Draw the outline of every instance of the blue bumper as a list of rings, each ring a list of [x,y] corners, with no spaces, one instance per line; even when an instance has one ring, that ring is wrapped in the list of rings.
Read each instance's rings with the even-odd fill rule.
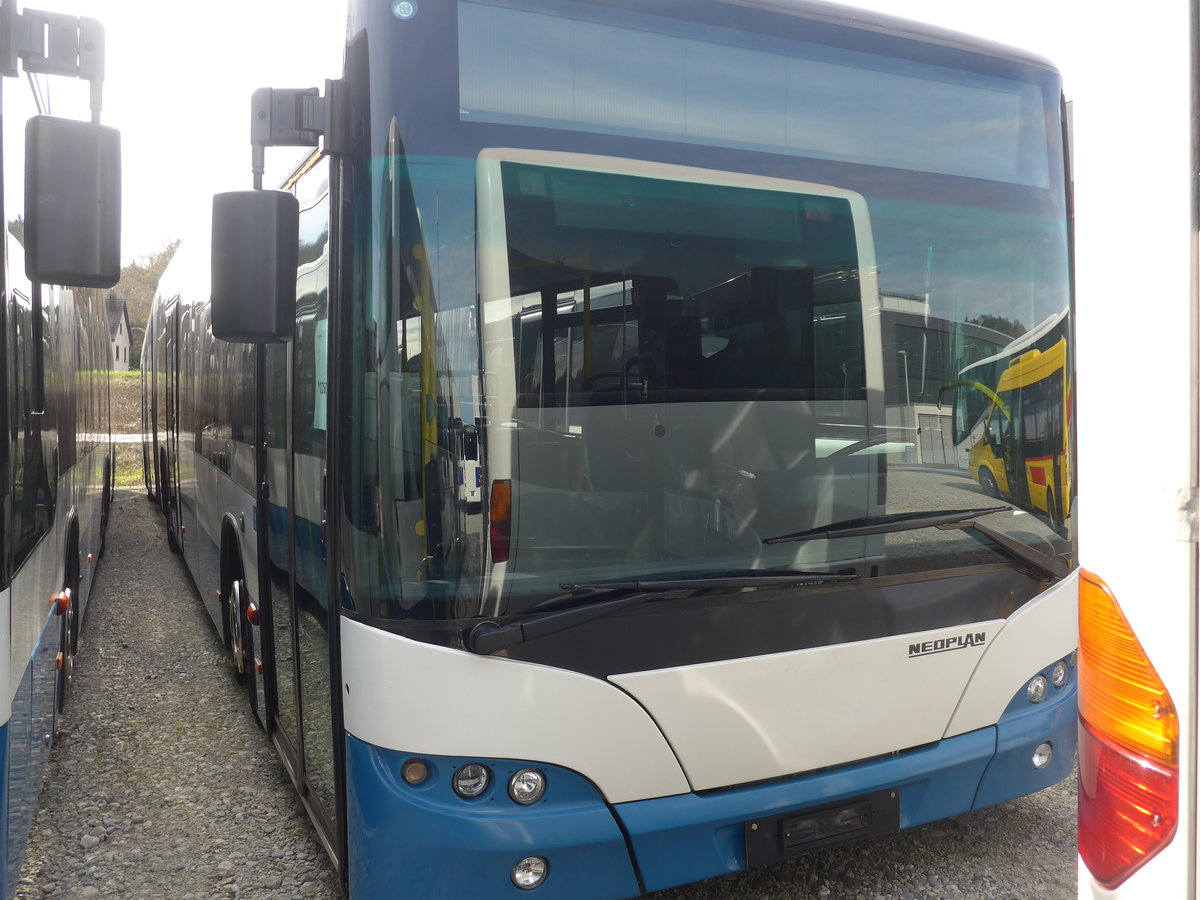
[[[897,755],[780,781],[700,795],[693,793],[608,806],[597,789],[578,773],[556,766],[510,760],[422,757],[434,771],[423,784],[413,789],[400,778],[400,766],[413,756],[374,747],[347,737],[348,869],[351,900],[391,897],[404,890],[415,896],[470,897],[622,898],[746,869],[744,827],[749,820],[836,803],[884,790],[899,791],[901,828],[912,827],[1032,793],[1058,782],[1072,771],[1076,738],[1076,688],[1073,680],[1036,707],[1018,696],[998,724]],[[508,777],[527,764],[546,773],[547,791],[541,802],[525,808],[508,799]],[[454,770],[469,762],[483,762],[494,772],[492,786],[482,797],[463,801],[449,787]],[[528,856],[543,857],[550,865],[545,882],[533,891],[518,889],[509,878],[515,863]],[[1031,761],[1037,745],[1050,742],[1055,750],[1050,765],[1035,770]]]

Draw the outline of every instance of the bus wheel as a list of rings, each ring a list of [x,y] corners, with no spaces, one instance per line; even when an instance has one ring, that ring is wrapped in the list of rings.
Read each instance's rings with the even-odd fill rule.
[[[998,498],[1000,494],[996,480],[989,470],[981,468],[979,478],[980,486],[984,494],[990,497]]]
[[[112,472],[111,459],[106,457],[104,467],[104,476],[102,494],[100,520],[100,534],[97,558],[103,557],[106,545],[106,534],[112,495]]]
[[[1061,530],[1064,523],[1060,507],[1052,490],[1048,490],[1046,499],[1047,509],[1051,524],[1056,530]]]
[[[227,626],[230,638],[230,644],[237,682],[243,684],[247,681],[251,662],[251,651],[249,637],[249,624],[247,620],[245,610],[244,587],[241,579],[233,580],[226,605]]]
[[[78,650],[78,631],[79,627],[78,604],[75,591],[65,587],[59,596],[61,622],[60,629],[60,649],[55,661],[56,673],[55,696],[55,718],[54,735],[58,734],[61,718],[65,712],[69,703],[73,684],[74,660]]]

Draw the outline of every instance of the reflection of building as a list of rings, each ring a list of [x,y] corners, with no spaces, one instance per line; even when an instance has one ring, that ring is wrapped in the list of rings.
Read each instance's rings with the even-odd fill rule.
[[[910,295],[885,294],[881,296],[886,420],[888,428],[895,431],[899,440],[912,445],[910,461],[967,468],[970,442],[955,446],[953,426],[954,396],[951,386],[959,377],[964,366],[994,354],[1012,340],[1010,336],[988,327],[929,316],[929,304],[924,298]]]
[[[117,297],[113,294],[109,294],[106,303],[114,370],[126,372],[129,368],[129,355],[131,340],[130,326],[126,301]]]

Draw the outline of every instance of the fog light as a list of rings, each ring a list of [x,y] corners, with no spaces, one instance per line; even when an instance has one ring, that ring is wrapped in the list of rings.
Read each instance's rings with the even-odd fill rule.
[[[1055,688],[1060,688],[1064,686],[1068,678],[1069,672],[1069,667],[1065,661],[1060,661],[1052,668],[1051,682]]]
[[[1034,768],[1040,770],[1046,768],[1050,763],[1053,757],[1053,750],[1052,745],[1048,742],[1043,742],[1036,748],[1032,758],[1032,763]]]
[[[548,863],[546,859],[539,857],[528,857],[515,864],[511,874],[511,880],[517,887],[526,890],[531,890],[543,883],[548,873]]]
[[[522,769],[512,776],[509,782],[508,789],[510,797],[518,804],[529,805],[537,802],[543,796],[546,785],[545,775],[537,769]]]
[[[429,768],[427,762],[418,758],[406,761],[402,767],[402,776],[405,782],[411,786],[415,786],[424,782],[429,777]]]
[[[1027,686],[1027,699],[1032,703],[1039,703],[1046,699],[1048,688],[1048,682],[1044,675],[1039,674],[1030,680]]]
[[[455,792],[465,798],[472,798],[480,796],[490,786],[491,774],[487,767],[481,764],[468,764],[459,769],[455,774],[453,784]]]

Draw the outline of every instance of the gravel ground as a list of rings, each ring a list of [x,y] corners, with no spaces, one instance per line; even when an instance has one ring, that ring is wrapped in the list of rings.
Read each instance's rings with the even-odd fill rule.
[[[115,897],[193,900],[343,898],[337,879],[270,745],[251,717],[213,629],[179,558],[167,553],[160,515],[139,490],[121,489],[115,495],[106,554],[87,613],[71,708],[50,762],[17,893],[18,899]],[[924,900],[930,898],[1005,900],[1066,900],[1075,896],[1075,804],[1073,779],[1035,796],[903,833],[652,896],[657,900],[800,900]]]
[[[16,898],[153,898],[157,900],[341,898],[337,878],[293,792],[284,769],[249,712],[244,690],[237,686],[218,639],[180,558],[167,550],[161,515],[140,490],[120,489],[115,493],[106,551],[87,610],[70,707],[50,760]]]

